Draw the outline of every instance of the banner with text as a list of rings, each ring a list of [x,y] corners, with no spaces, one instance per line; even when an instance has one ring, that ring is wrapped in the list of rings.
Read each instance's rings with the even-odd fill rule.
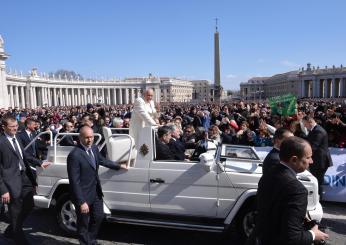
[[[296,113],[296,97],[292,94],[287,94],[285,95],[273,97],[268,99],[271,109],[271,113],[274,114],[278,114],[284,116],[288,116],[292,115]]]

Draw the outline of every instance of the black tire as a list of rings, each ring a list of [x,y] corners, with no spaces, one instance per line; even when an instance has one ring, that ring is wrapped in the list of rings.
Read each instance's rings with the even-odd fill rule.
[[[255,201],[251,201],[251,202],[246,203],[241,209],[237,215],[236,222],[236,229],[239,236],[240,240],[245,242],[252,232],[255,226],[257,213],[256,208]]]
[[[76,235],[77,231],[77,217],[75,211],[74,206],[71,201],[69,193],[63,193],[57,200],[56,210],[57,220],[59,227],[66,233],[70,235]]]

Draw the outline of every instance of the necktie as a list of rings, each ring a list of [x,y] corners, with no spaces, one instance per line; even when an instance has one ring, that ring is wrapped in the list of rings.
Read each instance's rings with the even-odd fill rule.
[[[87,151],[92,164],[93,168],[96,169],[96,161],[92,153],[92,151],[93,150],[89,149]]]
[[[21,170],[25,170],[26,168],[22,157],[20,151],[16,142],[16,138],[12,138],[13,144],[18,157],[19,157],[20,162],[19,160],[19,162],[21,169]]]

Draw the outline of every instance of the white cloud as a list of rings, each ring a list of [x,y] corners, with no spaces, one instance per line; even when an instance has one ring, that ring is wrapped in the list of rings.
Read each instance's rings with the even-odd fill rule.
[[[300,67],[300,65],[290,61],[286,60],[282,60],[281,62],[280,60],[280,64],[287,67]]]
[[[228,78],[231,78],[232,79],[237,77],[237,75],[231,74],[225,76]]]
[[[186,80],[195,80],[198,78],[194,75],[181,75],[176,77],[179,79]]]

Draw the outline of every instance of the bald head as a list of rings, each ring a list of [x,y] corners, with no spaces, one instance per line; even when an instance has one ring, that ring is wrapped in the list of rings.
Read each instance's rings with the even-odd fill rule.
[[[153,98],[154,94],[154,90],[150,88],[146,90],[144,94],[144,100],[147,102],[151,101]]]
[[[79,135],[80,143],[86,147],[91,147],[93,143],[94,139],[94,133],[91,127],[87,126],[83,126],[80,130]]]

